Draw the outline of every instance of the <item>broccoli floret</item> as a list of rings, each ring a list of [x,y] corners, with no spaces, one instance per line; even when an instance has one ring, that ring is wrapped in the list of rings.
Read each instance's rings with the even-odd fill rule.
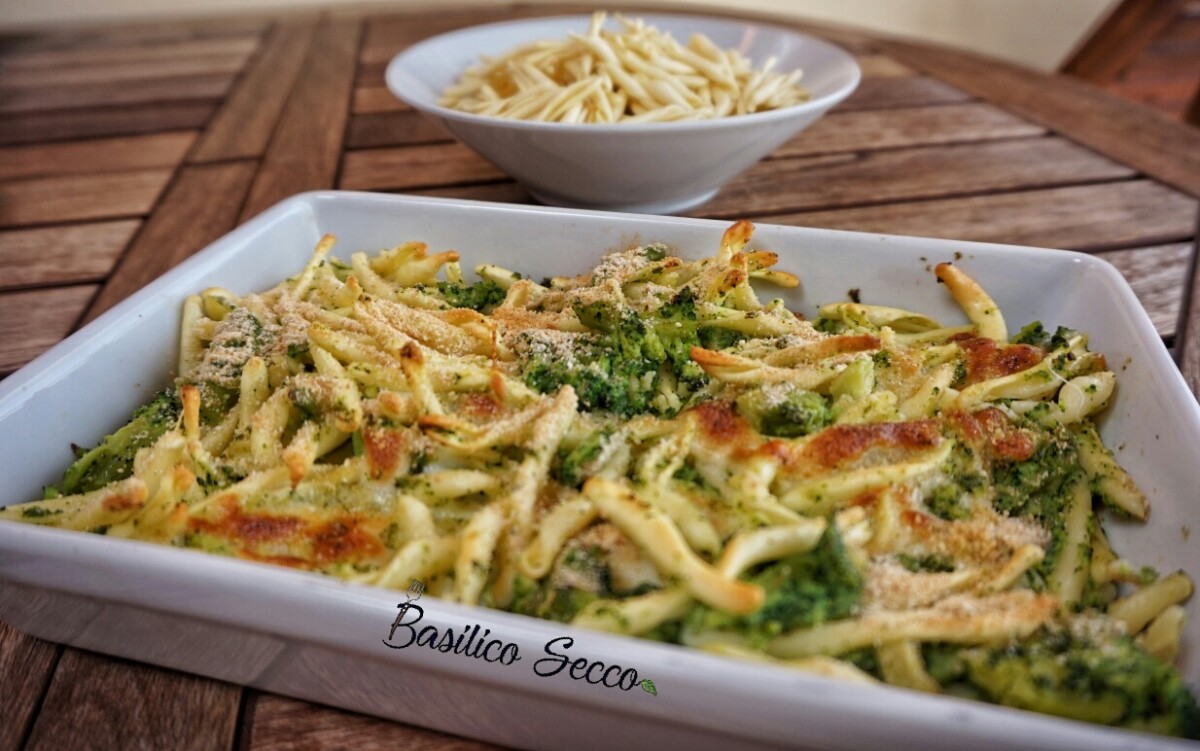
[[[964,650],[962,654],[966,664],[966,678],[996,703],[1074,719],[1196,739],[1200,738],[1200,712],[1195,699],[1176,670],[1142,651],[1129,636],[1118,636],[1095,642],[1063,631],[1047,629],[1022,642],[1001,648]]]
[[[710,350],[724,350],[736,345],[748,338],[744,333],[734,330],[716,326],[703,326],[698,330],[700,346]]]
[[[513,612],[561,622],[569,622],[585,607],[595,600],[612,596],[611,574],[600,547],[584,547],[576,545],[567,549],[558,564],[570,577],[553,574],[538,582],[519,575],[514,584],[514,597],[508,608]]]
[[[1069,432],[1063,429],[1039,430],[1035,451],[1029,459],[1022,461],[997,462],[993,468],[993,480],[996,487],[995,507],[1009,516],[1027,516],[1045,522],[1060,514],[1069,488],[1081,470],[1077,452]]]
[[[701,490],[714,491],[707,481],[692,464],[685,463],[673,474],[673,478],[682,482],[690,484]]]
[[[483,280],[474,284],[469,285],[460,283],[444,282],[437,282],[438,290],[447,303],[456,308],[467,308],[482,312],[487,312],[503,301],[506,295],[506,290],[492,280]]]
[[[525,364],[523,375],[526,385],[542,393],[554,393],[565,385],[571,385],[576,392],[581,410],[608,410],[625,417],[650,411],[650,399],[655,395],[637,375],[635,363],[620,360],[614,352],[606,350],[603,345],[593,343],[579,348],[572,360],[541,358],[531,360]]]
[[[1041,321],[1035,321],[1021,328],[1016,337],[1012,338],[1011,342],[1015,344],[1027,344],[1037,346],[1042,346],[1049,342],[1049,334],[1045,330]]]
[[[799,437],[819,431],[832,423],[833,417],[828,399],[820,394],[787,386],[772,386],[765,389],[758,389],[743,393],[737,400],[737,411],[747,419],[764,435],[782,437]]]
[[[585,590],[553,586],[548,578],[540,582],[518,575],[514,583],[514,595],[509,607],[511,612],[552,620],[565,623],[571,621],[584,607],[599,598],[596,593]]]
[[[557,456],[557,461],[551,470],[552,477],[561,484],[568,487],[579,488],[589,475],[589,465],[600,456],[610,431],[602,430],[591,434],[576,446],[570,449],[560,449]]]
[[[128,423],[102,440],[100,444],[90,450],[76,449],[78,458],[65,472],[61,486],[55,490],[66,495],[93,491],[128,477],[132,474],[134,458],[138,450],[153,444],[165,433],[175,427],[181,411],[181,404],[175,390],[163,390],[147,404],[137,409]]]
[[[846,331],[848,327],[842,320],[834,318],[819,317],[813,323],[815,329],[821,332],[829,334],[840,334]]]
[[[963,502],[962,497],[965,491],[958,483],[951,482],[942,484],[933,489],[924,499],[926,507],[930,512],[942,519],[952,521],[965,519],[970,515],[970,511]]]
[[[654,262],[663,261],[668,255],[669,250],[667,246],[660,243],[655,243],[642,247],[642,254],[648,260]]]
[[[1069,430],[1059,427],[1037,430],[1037,446],[1032,456],[1024,461],[996,462],[992,473],[995,490],[994,507],[1005,515],[1027,517],[1036,521],[1051,534],[1051,543],[1044,561],[1027,575],[1028,583],[1035,589],[1042,589],[1041,581],[1053,570],[1066,538],[1064,517],[1068,507],[1071,487],[1083,471],[1079,463],[1078,454]],[[1037,427],[1032,423],[1027,423],[1027,427]]]
[[[1057,327],[1053,336],[1048,332],[1040,321],[1034,321],[1021,329],[1016,337],[1011,340],[1013,344],[1026,344],[1040,347],[1049,351],[1053,351],[1066,346],[1071,338],[1077,335],[1078,331],[1062,326]]]
[[[524,364],[523,375],[527,385],[544,393],[554,392],[568,383],[575,389],[582,409],[608,410],[625,417],[648,412],[663,414],[673,411],[660,399],[663,371],[671,373],[686,391],[706,384],[708,378],[690,355],[691,348],[699,343],[696,325],[695,303],[690,290],[685,289],[651,315],[641,315],[612,301],[600,301],[575,305],[574,310],[581,322],[595,333],[595,337],[578,346],[571,360],[542,358],[532,359]]]
[[[652,410],[652,401],[658,393],[658,379],[657,364],[644,359],[636,352],[631,356],[621,347],[611,343],[615,340],[606,336],[579,345],[571,359],[537,358],[526,361],[522,376],[529,387],[543,393],[555,393],[564,385],[571,385],[576,392],[581,409],[610,411],[624,417],[645,413]]]
[[[751,643],[761,646],[774,636],[799,628],[806,628],[853,615],[860,601],[863,589],[863,577],[847,553],[835,524],[831,522],[818,544],[809,552],[795,555],[766,564],[747,577],[747,581],[763,587],[766,592],[766,601],[760,609],[746,616],[737,616],[700,606],[687,616],[687,627],[694,629],[731,629],[747,636]]]
[[[922,657],[927,672],[934,680],[943,685],[957,681],[966,673],[966,663],[962,657],[963,648],[958,645],[943,643],[926,643],[921,646]]]
[[[692,360],[690,352],[692,347],[697,345],[704,346],[702,335],[707,327],[698,330],[695,302],[692,290],[684,288],[670,301],[656,311],[652,325],[654,337],[658,340],[676,377],[692,385],[701,385],[708,380],[700,366]]]

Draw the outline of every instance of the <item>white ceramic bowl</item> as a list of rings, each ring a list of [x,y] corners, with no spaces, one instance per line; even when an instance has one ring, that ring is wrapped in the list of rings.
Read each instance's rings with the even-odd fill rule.
[[[708,201],[720,187],[812,123],[854,91],[862,75],[852,55],[825,41],[770,25],[722,19],[677,15],[649,15],[640,17],[684,43],[694,33],[704,33],[723,49],[735,49],[759,67],[772,55],[778,59],[777,71],[803,70],[801,84],[812,94],[810,101],[791,107],[751,115],[675,123],[621,124],[566,124],[512,120],[471,114],[438,106],[437,100],[481,55],[496,56],[531,41],[566,39],[568,31],[586,32],[589,16],[539,18],[479,26],[436,36],[413,46],[392,60],[385,75],[389,89],[399,98],[442,123],[455,136],[522,183],[539,200],[546,204],[645,213],[677,213]]]

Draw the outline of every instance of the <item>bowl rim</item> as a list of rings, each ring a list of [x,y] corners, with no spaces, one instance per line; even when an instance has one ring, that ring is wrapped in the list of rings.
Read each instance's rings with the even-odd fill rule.
[[[458,35],[481,30],[523,26],[536,22],[585,23],[591,19],[591,14],[549,15],[472,25],[425,38],[401,51],[390,60],[385,73],[386,86],[394,96],[421,112],[448,120],[484,126],[503,126],[519,130],[567,133],[609,134],[620,133],[640,134],[730,129],[785,120],[811,112],[821,113],[841,102],[857,89],[862,79],[862,70],[854,56],[843,47],[816,36],[773,23],[708,15],[678,13],[649,13],[632,16],[653,25],[658,20],[715,22],[768,30],[801,40],[808,44],[823,47],[842,57],[851,66],[848,80],[832,92],[788,107],[743,115],[682,121],[647,123],[566,123],[514,119],[474,114],[441,106],[406,89],[399,81],[401,71],[410,61],[423,53],[432,45]]]

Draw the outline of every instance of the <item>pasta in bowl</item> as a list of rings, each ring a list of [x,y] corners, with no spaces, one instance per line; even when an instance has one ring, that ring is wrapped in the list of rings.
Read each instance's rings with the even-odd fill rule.
[[[771,56],[758,69],[736,50],[723,50],[705,35],[695,34],[684,44],[640,19],[616,18],[622,29],[618,32],[603,29],[607,14],[596,11],[585,34],[571,33],[565,41],[539,41],[521,46],[495,59],[486,58],[472,67],[437,100],[439,105],[482,115],[549,122],[580,123],[648,123],[746,115],[795,105],[808,100],[810,95],[798,84],[803,71],[773,72],[777,59]]]
[[[1104,510],[1145,519],[1147,501],[1101,442],[1090,419],[1111,399],[1116,377],[1082,332],[1031,324],[1014,333],[989,295],[957,265],[940,263],[934,271],[966,314],[966,324],[948,325],[916,312],[852,301],[825,305],[811,322],[775,302],[762,303],[753,285],[795,286],[797,277],[776,269],[776,254],[749,246],[751,226],[743,221],[728,229],[714,257],[685,262],[664,244],[640,244],[609,255],[586,274],[535,281],[498,265],[479,265],[480,283],[466,283],[455,251],[433,252],[416,242],[340,261],[328,236],[299,274],[258,295],[208,289],[185,302],[178,385],[139,411],[131,423],[79,458],[46,500],[4,508],[1,518],[154,541],[291,566],[400,590],[419,580],[431,595],[851,679],[964,695],[1089,721],[1184,735],[1195,734],[1196,703],[1169,663],[1179,649],[1181,609],[1193,586],[1183,572],[1157,577],[1114,553],[1103,530]]]
[[[453,135],[520,182],[543,204],[675,214],[709,200],[723,185],[808,126],[852,93],[861,78],[855,58],[832,44],[776,26],[694,16],[649,15],[632,22],[678,40],[674,54],[690,59],[690,67],[663,51],[636,55],[637,63],[624,64],[633,54],[620,56],[591,16],[540,18],[475,27],[433,37],[404,50],[389,65],[386,77],[391,92],[450,131]],[[589,48],[582,52],[572,47],[561,52],[562,71],[536,63],[541,52],[513,53],[541,41],[573,39]],[[806,99],[781,95],[796,72],[801,71]],[[496,68],[470,73],[482,56],[493,60]],[[710,41],[696,51],[684,46],[689,39],[702,36]],[[610,19],[613,36],[621,25]]]

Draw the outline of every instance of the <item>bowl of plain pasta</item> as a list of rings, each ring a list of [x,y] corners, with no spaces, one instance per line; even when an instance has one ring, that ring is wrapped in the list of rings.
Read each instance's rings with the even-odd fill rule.
[[[861,74],[853,57],[832,44],[776,26],[715,18],[663,15],[629,18],[598,15],[542,18],[474,27],[427,39],[394,58],[387,71],[387,85],[396,96],[444,125],[452,134],[519,181],[540,201],[552,205],[675,214],[709,200],[722,186],[819,118],[855,90]]]

